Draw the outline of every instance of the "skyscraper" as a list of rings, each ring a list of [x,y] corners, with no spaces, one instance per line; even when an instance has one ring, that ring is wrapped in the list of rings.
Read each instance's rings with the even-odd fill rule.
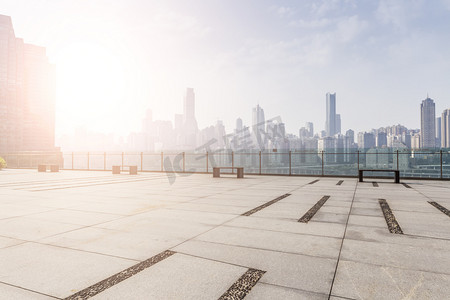
[[[328,93],[326,95],[326,132],[327,136],[334,136],[335,133],[336,135],[336,93],[332,94]]]
[[[306,122],[306,125],[305,126],[308,131],[308,135],[309,137],[313,137],[314,135],[314,126],[312,122]]]
[[[186,94],[184,98],[184,115],[183,113],[184,128],[183,128],[185,140],[185,146],[189,148],[196,148],[198,128],[197,122],[195,116],[195,94],[193,88],[186,88]]]
[[[439,148],[441,147],[441,117],[437,117],[436,120],[436,147]]]
[[[450,109],[447,109],[443,111],[441,119],[441,147],[444,148],[450,148]]]
[[[261,149],[265,149],[266,145],[265,137],[264,132],[265,134],[265,120],[264,111],[258,104],[252,111],[252,122],[253,120],[252,129],[252,133],[257,146]]]
[[[11,20],[9,16],[0,15],[0,153],[33,150],[43,151],[54,150],[55,116],[55,81],[54,66],[48,62],[45,48],[24,43],[22,39],[16,38]]]
[[[265,120],[264,111],[258,104],[254,109],[253,107],[252,117],[253,125],[252,123],[254,134],[256,130],[263,131],[264,131],[265,127]]]
[[[435,148],[435,140],[436,134],[435,129],[436,131],[435,124],[436,119],[435,112],[435,104],[433,100],[428,97],[422,101],[421,106],[421,136],[420,140],[421,148]]]
[[[334,133],[341,134],[341,116],[340,114],[336,114],[336,126],[335,128],[336,132]]]

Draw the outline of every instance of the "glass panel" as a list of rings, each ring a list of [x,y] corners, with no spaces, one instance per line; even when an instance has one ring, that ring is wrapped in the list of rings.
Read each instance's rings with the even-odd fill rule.
[[[161,171],[161,154],[159,153],[144,153],[143,156],[143,170],[146,171]]]
[[[263,152],[261,158],[261,174],[289,174],[289,152]]]
[[[206,159],[206,154],[204,153],[192,154],[194,153],[187,153],[185,154],[186,164],[186,172],[206,172],[206,164],[207,166]]]
[[[357,157],[357,153],[343,152],[338,152],[336,153],[324,153],[324,175],[341,176],[357,176],[358,172]]]
[[[234,165],[237,167],[243,167],[244,169],[244,173],[249,174],[253,173],[254,174],[259,174],[259,151],[252,152],[248,150],[244,152],[240,151],[234,152]]]
[[[316,152],[292,152],[291,156],[291,160],[292,168],[291,166],[292,174],[299,175],[321,175],[322,171],[321,154]]]

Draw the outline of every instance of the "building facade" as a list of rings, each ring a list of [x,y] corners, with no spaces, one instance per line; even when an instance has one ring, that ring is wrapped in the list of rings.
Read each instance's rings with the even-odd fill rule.
[[[422,101],[421,106],[421,133],[420,142],[421,148],[435,148],[436,143],[435,138],[436,138],[435,125],[436,120],[435,111],[435,104],[433,100],[428,97]]]
[[[332,94],[327,92],[326,97],[326,127],[325,125],[326,131],[326,135],[329,136],[334,136],[336,133],[336,93]]]
[[[22,39],[16,38],[11,20],[9,16],[0,15],[0,153],[10,153],[24,151],[54,151],[55,127],[55,67],[48,61],[45,48],[24,43]]]

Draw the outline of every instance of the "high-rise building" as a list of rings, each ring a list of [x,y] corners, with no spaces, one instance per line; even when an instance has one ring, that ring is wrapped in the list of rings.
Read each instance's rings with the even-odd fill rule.
[[[326,97],[326,124],[325,129],[327,136],[334,136],[335,133],[336,135],[336,93],[332,94],[327,92]]]
[[[436,120],[436,147],[439,148],[441,147],[441,117],[437,117]]]
[[[377,133],[376,138],[376,147],[378,148],[382,148],[383,146],[387,146],[387,136],[385,132],[380,131],[380,132]]]
[[[261,149],[265,149],[266,145],[265,134],[265,120],[264,111],[258,104],[252,111],[252,133],[255,141],[255,145]],[[270,125],[269,123],[268,126]]]
[[[447,109],[443,111],[441,119],[441,147],[444,148],[450,148],[450,109]]]
[[[354,131],[350,129],[346,131],[346,137],[348,137],[351,142],[352,145],[354,142]]]
[[[340,114],[336,114],[336,122],[335,129],[337,134],[341,134],[341,116]]]
[[[197,122],[195,116],[195,94],[193,88],[187,88],[185,97],[184,98],[184,112],[183,116],[184,122],[184,135],[185,141],[184,146],[191,148],[195,148],[197,140],[198,128]]]
[[[24,43],[22,39],[16,38],[11,20],[9,16],[0,15],[0,153],[32,150],[41,151],[54,150],[55,119],[55,67],[48,62],[45,48]]]
[[[314,126],[312,122],[306,122],[306,125],[305,126],[308,131],[308,135],[309,137],[313,137],[314,135]]]
[[[435,112],[435,104],[433,100],[428,97],[422,101],[421,106],[421,129],[420,140],[421,148],[434,148],[436,144],[435,138],[436,136],[435,129],[436,131],[435,124],[436,119]]]
[[[358,148],[363,149],[369,149],[375,147],[375,137],[373,133],[361,132],[359,133],[358,134]]]
[[[237,118],[236,123],[236,132],[240,133],[242,131],[243,127],[243,122],[241,118]]]

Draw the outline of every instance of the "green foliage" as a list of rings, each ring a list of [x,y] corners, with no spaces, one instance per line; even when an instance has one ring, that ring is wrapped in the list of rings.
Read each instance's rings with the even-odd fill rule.
[[[5,160],[1,157],[0,158],[0,170],[6,167],[7,165]]]

